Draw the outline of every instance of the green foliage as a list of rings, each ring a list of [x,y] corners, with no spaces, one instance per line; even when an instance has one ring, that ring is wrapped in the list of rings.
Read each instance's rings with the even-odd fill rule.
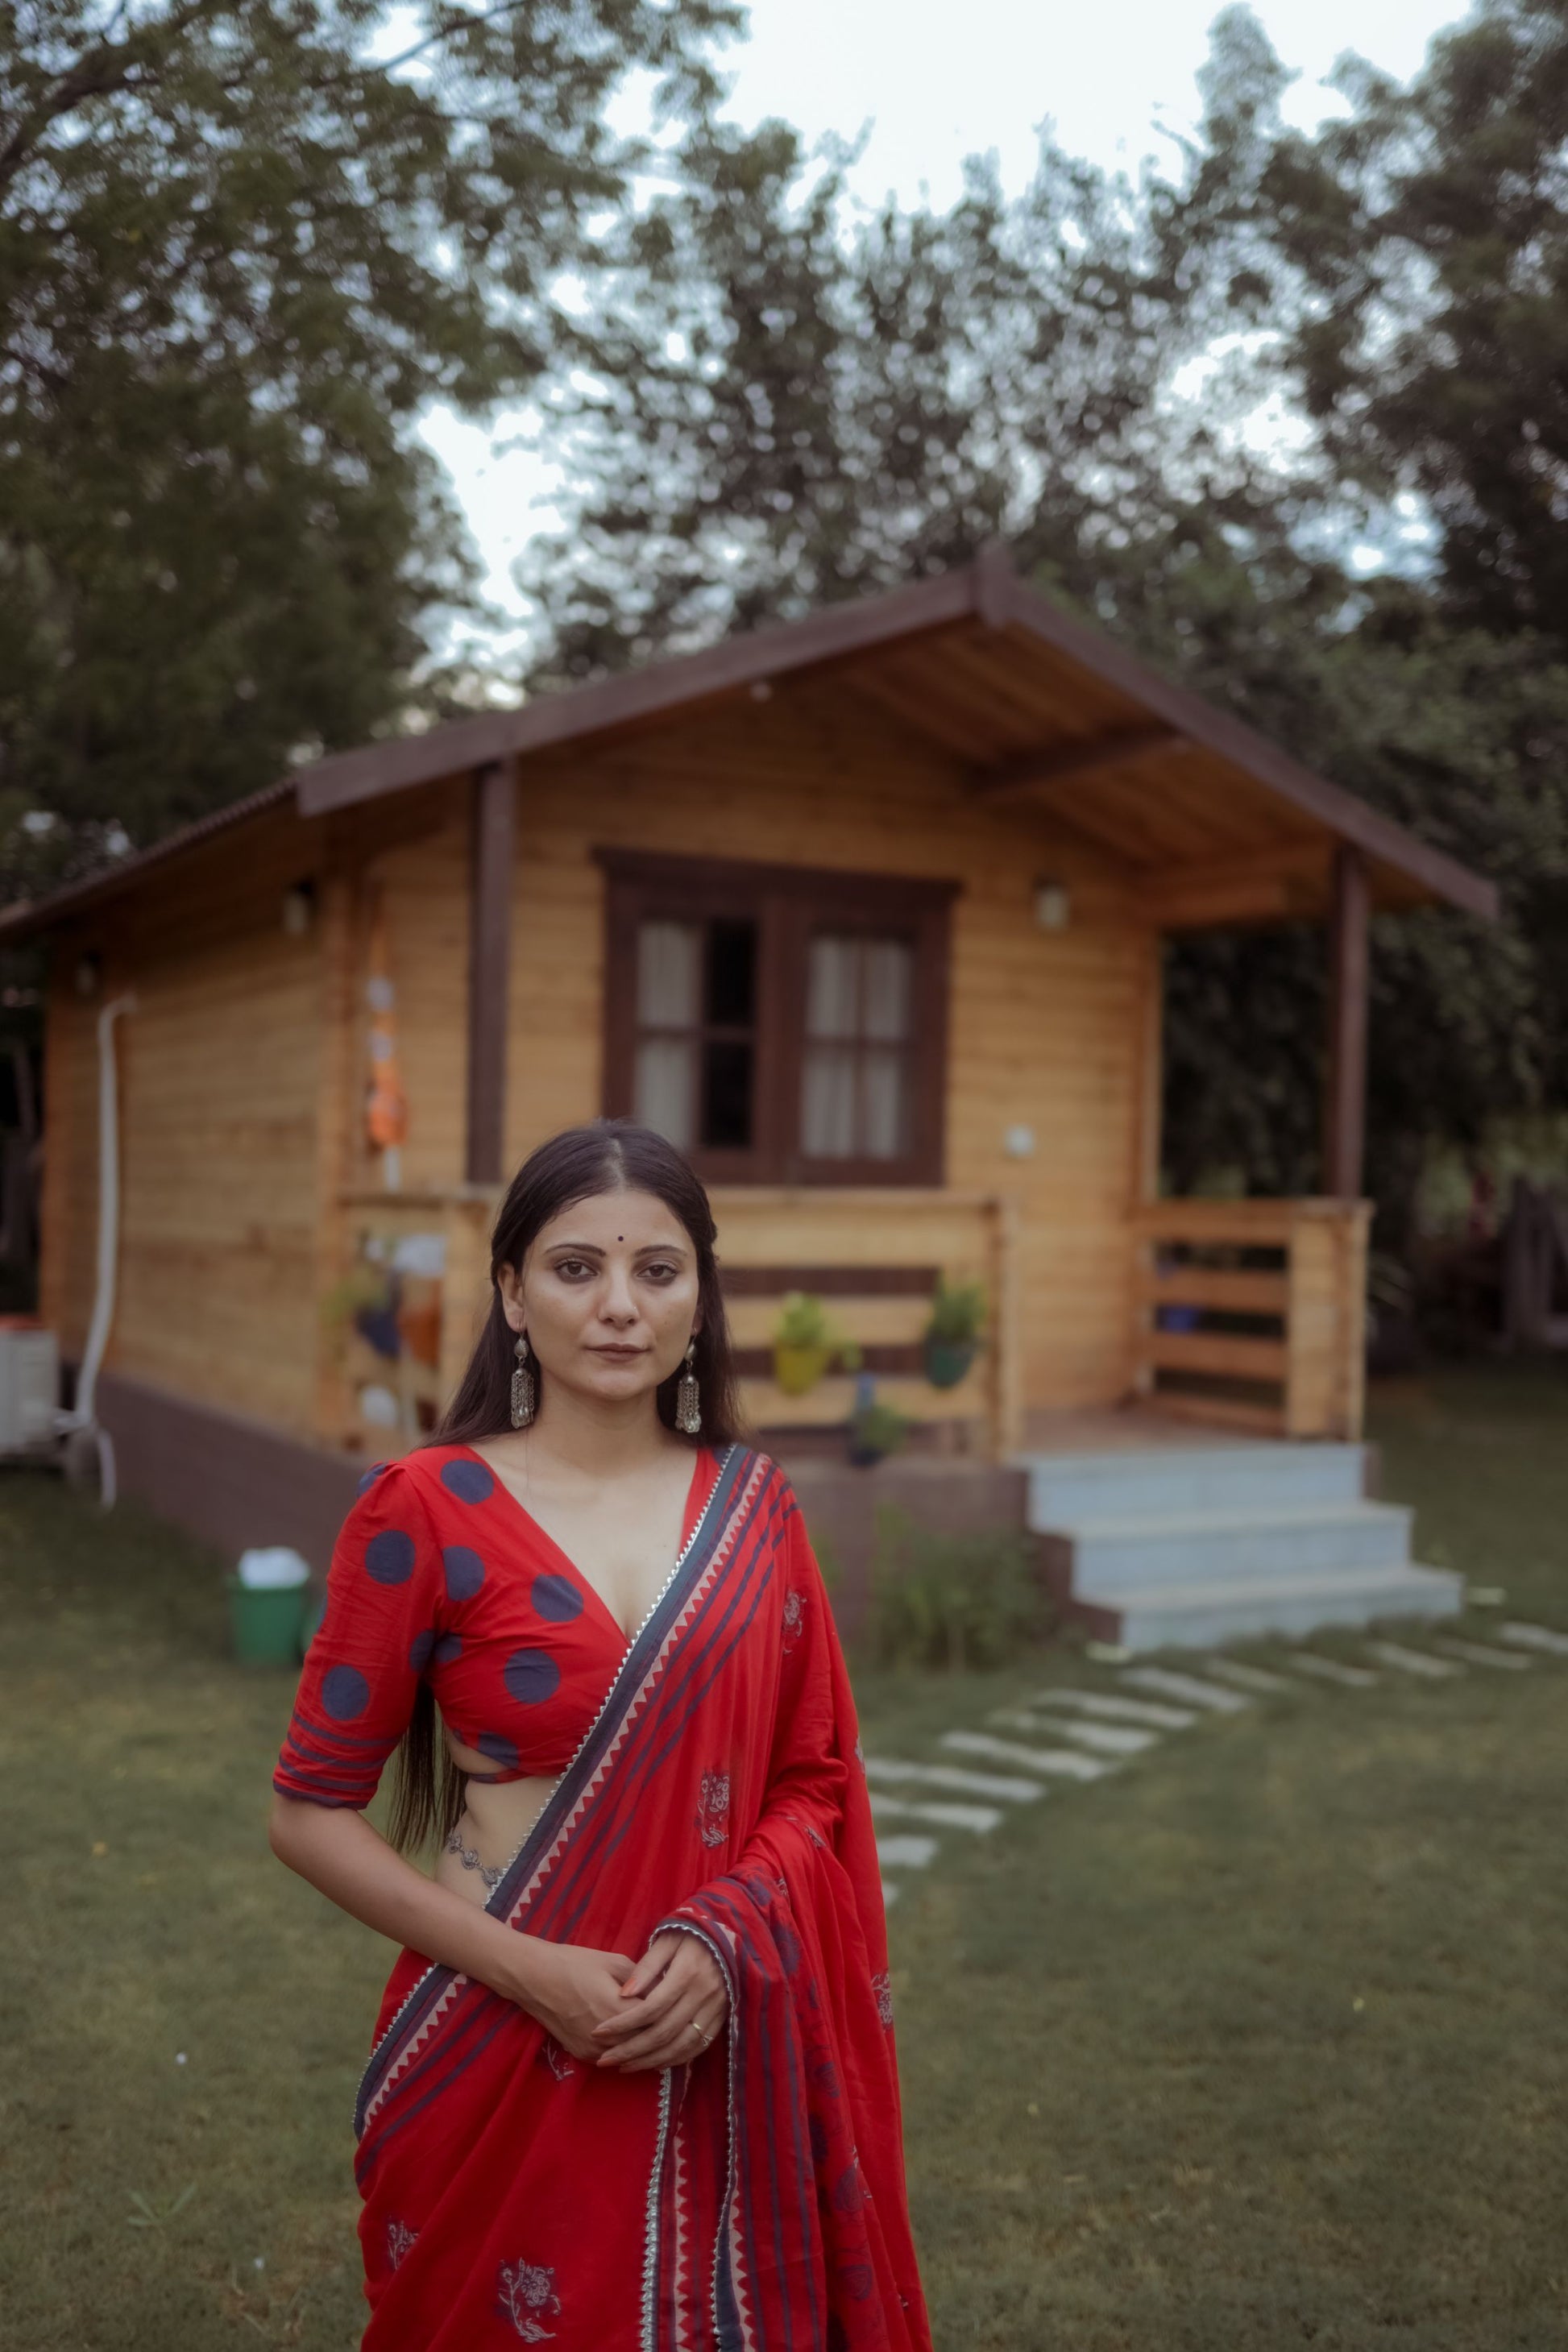
[[[473,607],[473,570],[455,512],[415,427],[431,401],[478,413],[532,384],[558,337],[553,283],[563,265],[592,266],[594,216],[623,200],[637,151],[606,129],[605,105],[629,68],[655,75],[668,111],[701,106],[710,90],[701,61],[710,35],[732,17],[727,0],[517,0],[467,13],[422,0],[396,14],[407,39],[395,58],[382,0],[43,0],[5,15],[0,67],[0,889],[28,893],[269,782],[311,751],[353,744],[447,699],[448,682],[411,683],[444,617]]]
[[[872,1654],[880,1664],[903,1666],[993,1669],[1016,1662],[1020,1646],[1043,1638],[1049,1627],[1049,1609],[1033,1569],[1028,1537],[1007,1529],[949,1537],[919,1528],[903,1512],[886,1505],[878,1514],[878,1541],[870,1570],[870,1600],[867,1633]]]
[[[860,1360],[859,1348],[838,1328],[817,1296],[796,1291],[786,1294],[773,1335],[773,1347],[819,1353],[825,1358],[825,1365],[836,1362],[847,1372],[857,1370]]]
[[[986,1306],[984,1285],[978,1281],[949,1285],[944,1278],[939,1279],[924,1336],[928,1339],[959,1346],[977,1340],[984,1329]]]
[[[855,1405],[847,1424],[851,1455],[881,1459],[899,1454],[907,1443],[910,1432],[909,1421],[893,1407],[871,1398]]]

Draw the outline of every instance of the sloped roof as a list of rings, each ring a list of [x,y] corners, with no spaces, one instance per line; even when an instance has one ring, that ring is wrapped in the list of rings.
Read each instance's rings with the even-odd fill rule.
[[[492,762],[673,725],[705,707],[785,688],[790,680],[826,670],[952,757],[963,790],[978,803],[1033,805],[1128,867],[1156,917],[1177,924],[1321,911],[1335,849],[1348,844],[1366,856],[1375,904],[1391,908],[1442,900],[1483,918],[1497,914],[1492,883],[1309,769],[1242,721],[1166,679],[1019,581],[1000,550],[990,550],[970,565],[913,586],[820,611],[806,619],[733,636],[708,650],[416,734],[331,756],[47,898],[0,911],[0,941],[18,941],[96,901],[133,887],[147,869],[292,796],[301,817],[313,817]]]

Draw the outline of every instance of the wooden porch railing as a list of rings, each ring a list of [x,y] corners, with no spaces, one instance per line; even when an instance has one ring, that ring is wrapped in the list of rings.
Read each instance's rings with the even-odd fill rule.
[[[1331,1199],[1213,1201],[1188,1199],[1154,1203],[1134,1213],[1134,1388],[1147,1401],[1192,1418],[1293,1437],[1357,1438],[1363,1411],[1366,1255],[1371,1203]]]
[[[784,1297],[790,1289],[816,1294],[845,1337],[857,1342],[876,1381],[876,1396],[911,1422],[954,1427],[965,1450],[1001,1460],[1021,1443],[1022,1386],[1013,1202],[992,1195],[921,1189],[727,1187],[712,1192],[729,1315],[742,1372],[742,1396],[749,1417],[762,1429],[829,1427],[845,1423],[854,1405],[854,1380],[839,1373],[824,1378],[804,1397],[787,1395],[770,1375],[771,1344]],[[920,1370],[920,1345],[938,1276],[952,1283],[979,1281],[986,1293],[986,1330],[973,1363],[958,1386],[939,1391]]]
[[[785,1293],[814,1291],[875,1376],[877,1396],[913,1423],[945,1425],[964,1451],[1001,1459],[1021,1444],[1022,1393],[1013,1203],[992,1196],[931,1190],[729,1187],[712,1191],[721,1265],[748,1417],[761,1429],[833,1427],[846,1422],[854,1403],[854,1379],[830,1374],[803,1397],[786,1396],[771,1377],[772,1338]],[[352,1192],[342,1195],[334,1288],[324,1305],[320,1424],[324,1441],[391,1454],[419,1440],[457,1387],[489,1300],[489,1235],[500,1192],[467,1186],[418,1192]],[[920,1344],[938,1276],[952,1283],[979,1280],[986,1293],[986,1328],[973,1367],[955,1388],[936,1390],[920,1370]],[[354,1300],[397,1274],[398,1307],[361,1316]],[[401,1270],[402,1265],[439,1267],[438,1276]]]

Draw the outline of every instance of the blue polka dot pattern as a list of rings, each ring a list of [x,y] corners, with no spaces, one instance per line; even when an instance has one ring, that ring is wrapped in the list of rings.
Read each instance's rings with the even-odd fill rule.
[[[434,1641],[433,1656],[437,1664],[450,1663],[461,1655],[463,1644],[460,1637],[455,1633],[446,1633]]]
[[[479,1554],[468,1547],[454,1546],[444,1549],[443,1562],[447,1596],[455,1601],[468,1601],[479,1591],[485,1580],[484,1564]]]
[[[383,1462],[372,1465],[363,1475],[357,1484],[356,1494],[363,1496],[383,1475],[389,1465]]]
[[[363,1712],[369,1698],[369,1687],[365,1677],[352,1666],[339,1664],[329,1669],[321,1681],[322,1706],[334,1721],[344,1722],[355,1719]]]
[[[434,1629],[427,1628],[418,1633],[411,1644],[409,1654],[409,1664],[416,1674],[422,1672],[429,1661],[436,1645],[436,1636]]]
[[[519,1752],[515,1745],[498,1733],[481,1730],[473,1743],[476,1749],[505,1770],[515,1770],[519,1763]]]
[[[496,1480],[489,1469],[479,1460],[457,1458],[444,1465],[440,1473],[441,1484],[460,1501],[476,1506],[489,1499],[494,1489]]]
[[[560,1684],[560,1671],[557,1663],[547,1652],[522,1647],[513,1652],[507,1660],[502,1671],[502,1678],[509,1696],[519,1704],[527,1705],[539,1703],[552,1697]]]
[[[401,1529],[384,1529],[372,1538],[365,1549],[364,1564],[369,1575],[378,1583],[388,1586],[403,1584],[412,1576],[417,1549],[413,1538]]]
[[[573,1620],[580,1614],[584,1604],[582,1593],[563,1576],[557,1574],[544,1574],[534,1578],[531,1589],[531,1604],[541,1616],[552,1622],[563,1622]]]

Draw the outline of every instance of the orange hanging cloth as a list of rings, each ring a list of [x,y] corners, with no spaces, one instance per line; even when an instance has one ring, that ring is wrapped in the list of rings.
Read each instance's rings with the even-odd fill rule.
[[[372,1147],[394,1154],[405,1138],[408,1125],[408,1107],[396,1055],[395,1006],[384,905],[378,895],[374,909],[371,927],[369,971],[365,994],[370,1018],[368,1034],[369,1071],[365,1108],[366,1133]],[[395,1182],[395,1163],[388,1170],[389,1181]]]

